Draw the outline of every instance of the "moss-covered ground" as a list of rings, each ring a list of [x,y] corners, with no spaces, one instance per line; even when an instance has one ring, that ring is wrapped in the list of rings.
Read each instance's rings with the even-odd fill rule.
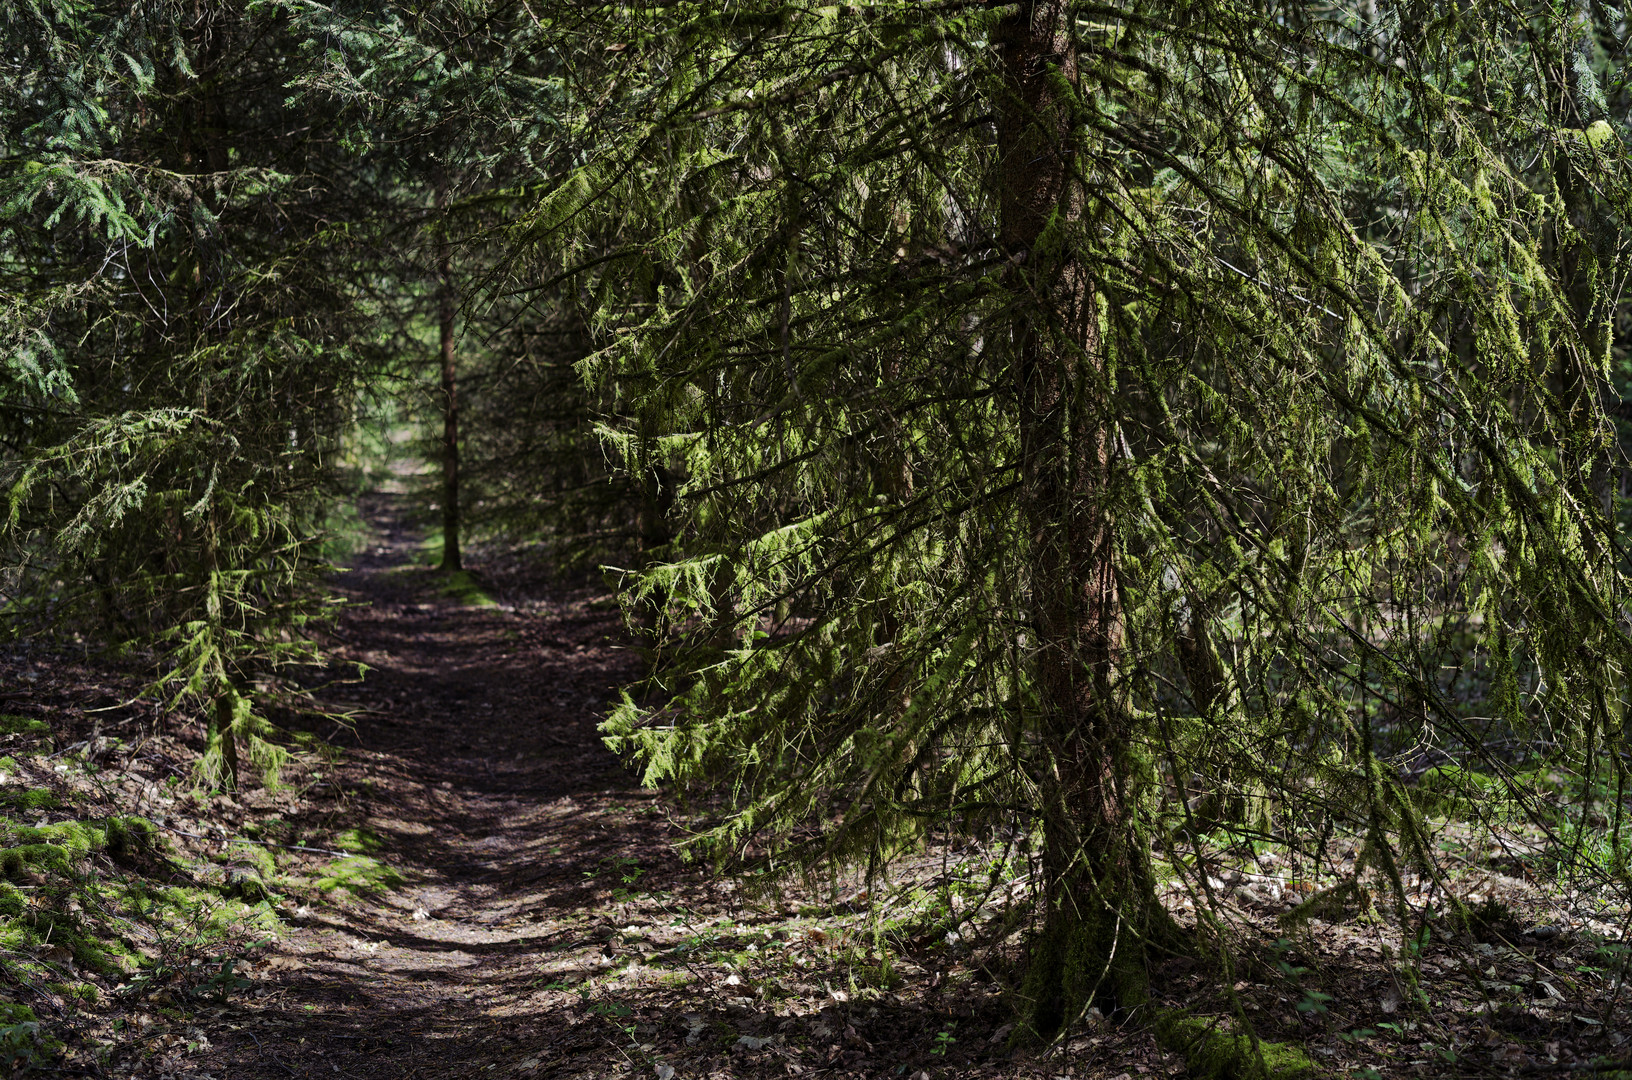
[[[235,809],[197,789],[190,769],[197,751],[136,710],[112,716],[96,700],[120,672],[45,654],[0,653],[0,671],[31,687],[27,700],[0,718],[0,1073],[20,1075],[69,1071],[88,1075],[178,1067],[185,1059],[201,1014],[244,988],[222,977],[222,967],[245,964],[283,931],[271,887],[244,889],[245,873],[264,883],[278,881],[276,857],[264,847],[236,841]]]

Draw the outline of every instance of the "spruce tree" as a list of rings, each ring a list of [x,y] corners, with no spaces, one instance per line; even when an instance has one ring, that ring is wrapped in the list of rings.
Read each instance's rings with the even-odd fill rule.
[[[1423,747],[1505,777],[1543,757],[1570,770],[1619,769],[1625,636],[1619,515],[1602,480],[1620,459],[1604,409],[1626,187],[1622,117],[1608,114],[1590,13],[1539,6],[1430,11],[1384,4],[1370,23],[1323,5],[955,3],[588,5],[540,12],[562,66],[579,163],[553,182],[517,235],[538,274],[572,280],[598,346],[579,366],[608,401],[604,436],[632,479],[662,474],[672,490],[667,556],[628,580],[635,600],[662,607],[673,663],[607,722],[610,742],[643,760],[647,780],[724,786],[731,808],[696,843],[721,858],[775,870],[857,861],[875,871],[936,828],[1034,843],[1045,915],[1025,987],[1029,1028],[1050,1035],[1088,1008],[1139,1006],[1148,963],[1177,946],[1150,860],[1198,897],[1203,935],[1214,932],[1203,858],[1213,843],[1266,837],[1322,859],[1302,838],[1352,831],[1361,853],[1340,890],[1381,889],[1384,909],[1407,922],[1406,871],[1439,874],[1427,822],[1400,780]]]

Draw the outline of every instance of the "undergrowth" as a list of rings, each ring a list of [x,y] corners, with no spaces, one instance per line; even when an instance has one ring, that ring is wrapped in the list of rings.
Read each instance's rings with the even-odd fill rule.
[[[104,765],[127,748],[120,739],[99,736],[58,751],[50,722],[9,715],[0,718],[0,1043],[0,1071],[17,1076],[175,1056],[187,1043],[171,1035],[204,1002],[218,1003],[251,985],[238,969],[243,959],[281,927],[275,908],[276,861],[269,849],[252,844],[217,844],[215,852],[184,849],[185,830],[175,830],[175,808],[196,794],[174,781],[149,783],[145,798],[127,796],[139,773]],[[133,1010],[157,1009],[158,1020],[139,1030],[125,1021]],[[117,812],[136,804],[144,813]]]

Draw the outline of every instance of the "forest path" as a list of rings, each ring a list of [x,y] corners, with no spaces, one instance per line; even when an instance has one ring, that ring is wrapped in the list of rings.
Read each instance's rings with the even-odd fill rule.
[[[595,921],[615,914],[605,897],[625,859],[672,864],[654,802],[600,743],[595,723],[617,686],[638,674],[638,659],[621,641],[618,614],[592,589],[527,596],[490,581],[499,602],[482,606],[448,592],[448,578],[414,563],[418,542],[397,499],[374,494],[362,505],[375,537],[336,586],[352,603],[336,627],[338,657],[370,665],[366,679],[326,690],[325,704],[355,711],[356,728],[333,739],[344,750],[309,793],[299,828],[304,844],[362,850],[365,860],[299,855],[289,869],[331,885],[288,914],[291,930],[253,968],[259,989],[204,1027],[214,1046],[191,1061],[194,1077],[451,1077],[544,1075],[567,1022],[559,1010],[564,994],[543,989],[555,972],[594,963],[601,947]],[[334,888],[336,878],[387,887]]]

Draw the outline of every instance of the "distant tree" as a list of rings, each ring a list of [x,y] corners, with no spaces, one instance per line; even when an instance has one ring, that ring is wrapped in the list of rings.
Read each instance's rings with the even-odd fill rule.
[[[344,39],[346,49],[316,48],[313,68],[300,79],[301,93],[340,118],[349,142],[378,178],[377,190],[396,226],[389,240],[399,259],[390,309],[382,314],[402,355],[435,357],[429,380],[409,363],[405,399],[414,415],[430,404],[424,455],[438,466],[434,494],[444,544],[443,567],[459,569],[462,542],[473,534],[522,546],[541,545],[551,556],[575,560],[618,558],[630,548],[635,517],[625,485],[613,483],[593,430],[592,394],[573,367],[586,349],[585,325],[559,286],[492,289],[508,224],[531,202],[523,184],[558,168],[572,148],[563,140],[561,57],[541,44],[543,31],[520,1],[474,6],[452,0],[403,8],[370,4],[282,5],[304,37],[315,44]]]
[[[1567,7],[1379,5],[1369,24],[1324,4],[874,3],[819,7],[753,3],[534,5],[559,57],[577,155],[517,234],[540,275],[570,274],[597,346],[579,365],[609,402],[605,438],[631,478],[670,477],[667,555],[628,580],[632,595],[662,609],[673,663],[645,705],[629,699],[606,726],[612,743],[644,760],[647,780],[724,785],[732,809],[697,842],[727,860],[757,849],[767,870],[856,861],[875,869],[935,828],[1036,839],[1045,916],[1024,988],[1030,1030],[1051,1035],[1087,1009],[1141,1004],[1151,958],[1183,947],[1157,894],[1154,858],[1196,893],[1207,932],[1206,845],[1267,837],[1321,857],[1320,834],[1344,827],[1363,841],[1345,889],[1373,877],[1405,920],[1404,868],[1439,874],[1426,823],[1398,777],[1423,744],[1504,775],[1540,755],[1573,769],[1623,768],[1603,745],[1619,739],[1628,649],[1620,523],[1603,480],[1621,461],[1606,415],[1612,304],[1624,279],[1625,116],[1608,114],[1590,14]]]

